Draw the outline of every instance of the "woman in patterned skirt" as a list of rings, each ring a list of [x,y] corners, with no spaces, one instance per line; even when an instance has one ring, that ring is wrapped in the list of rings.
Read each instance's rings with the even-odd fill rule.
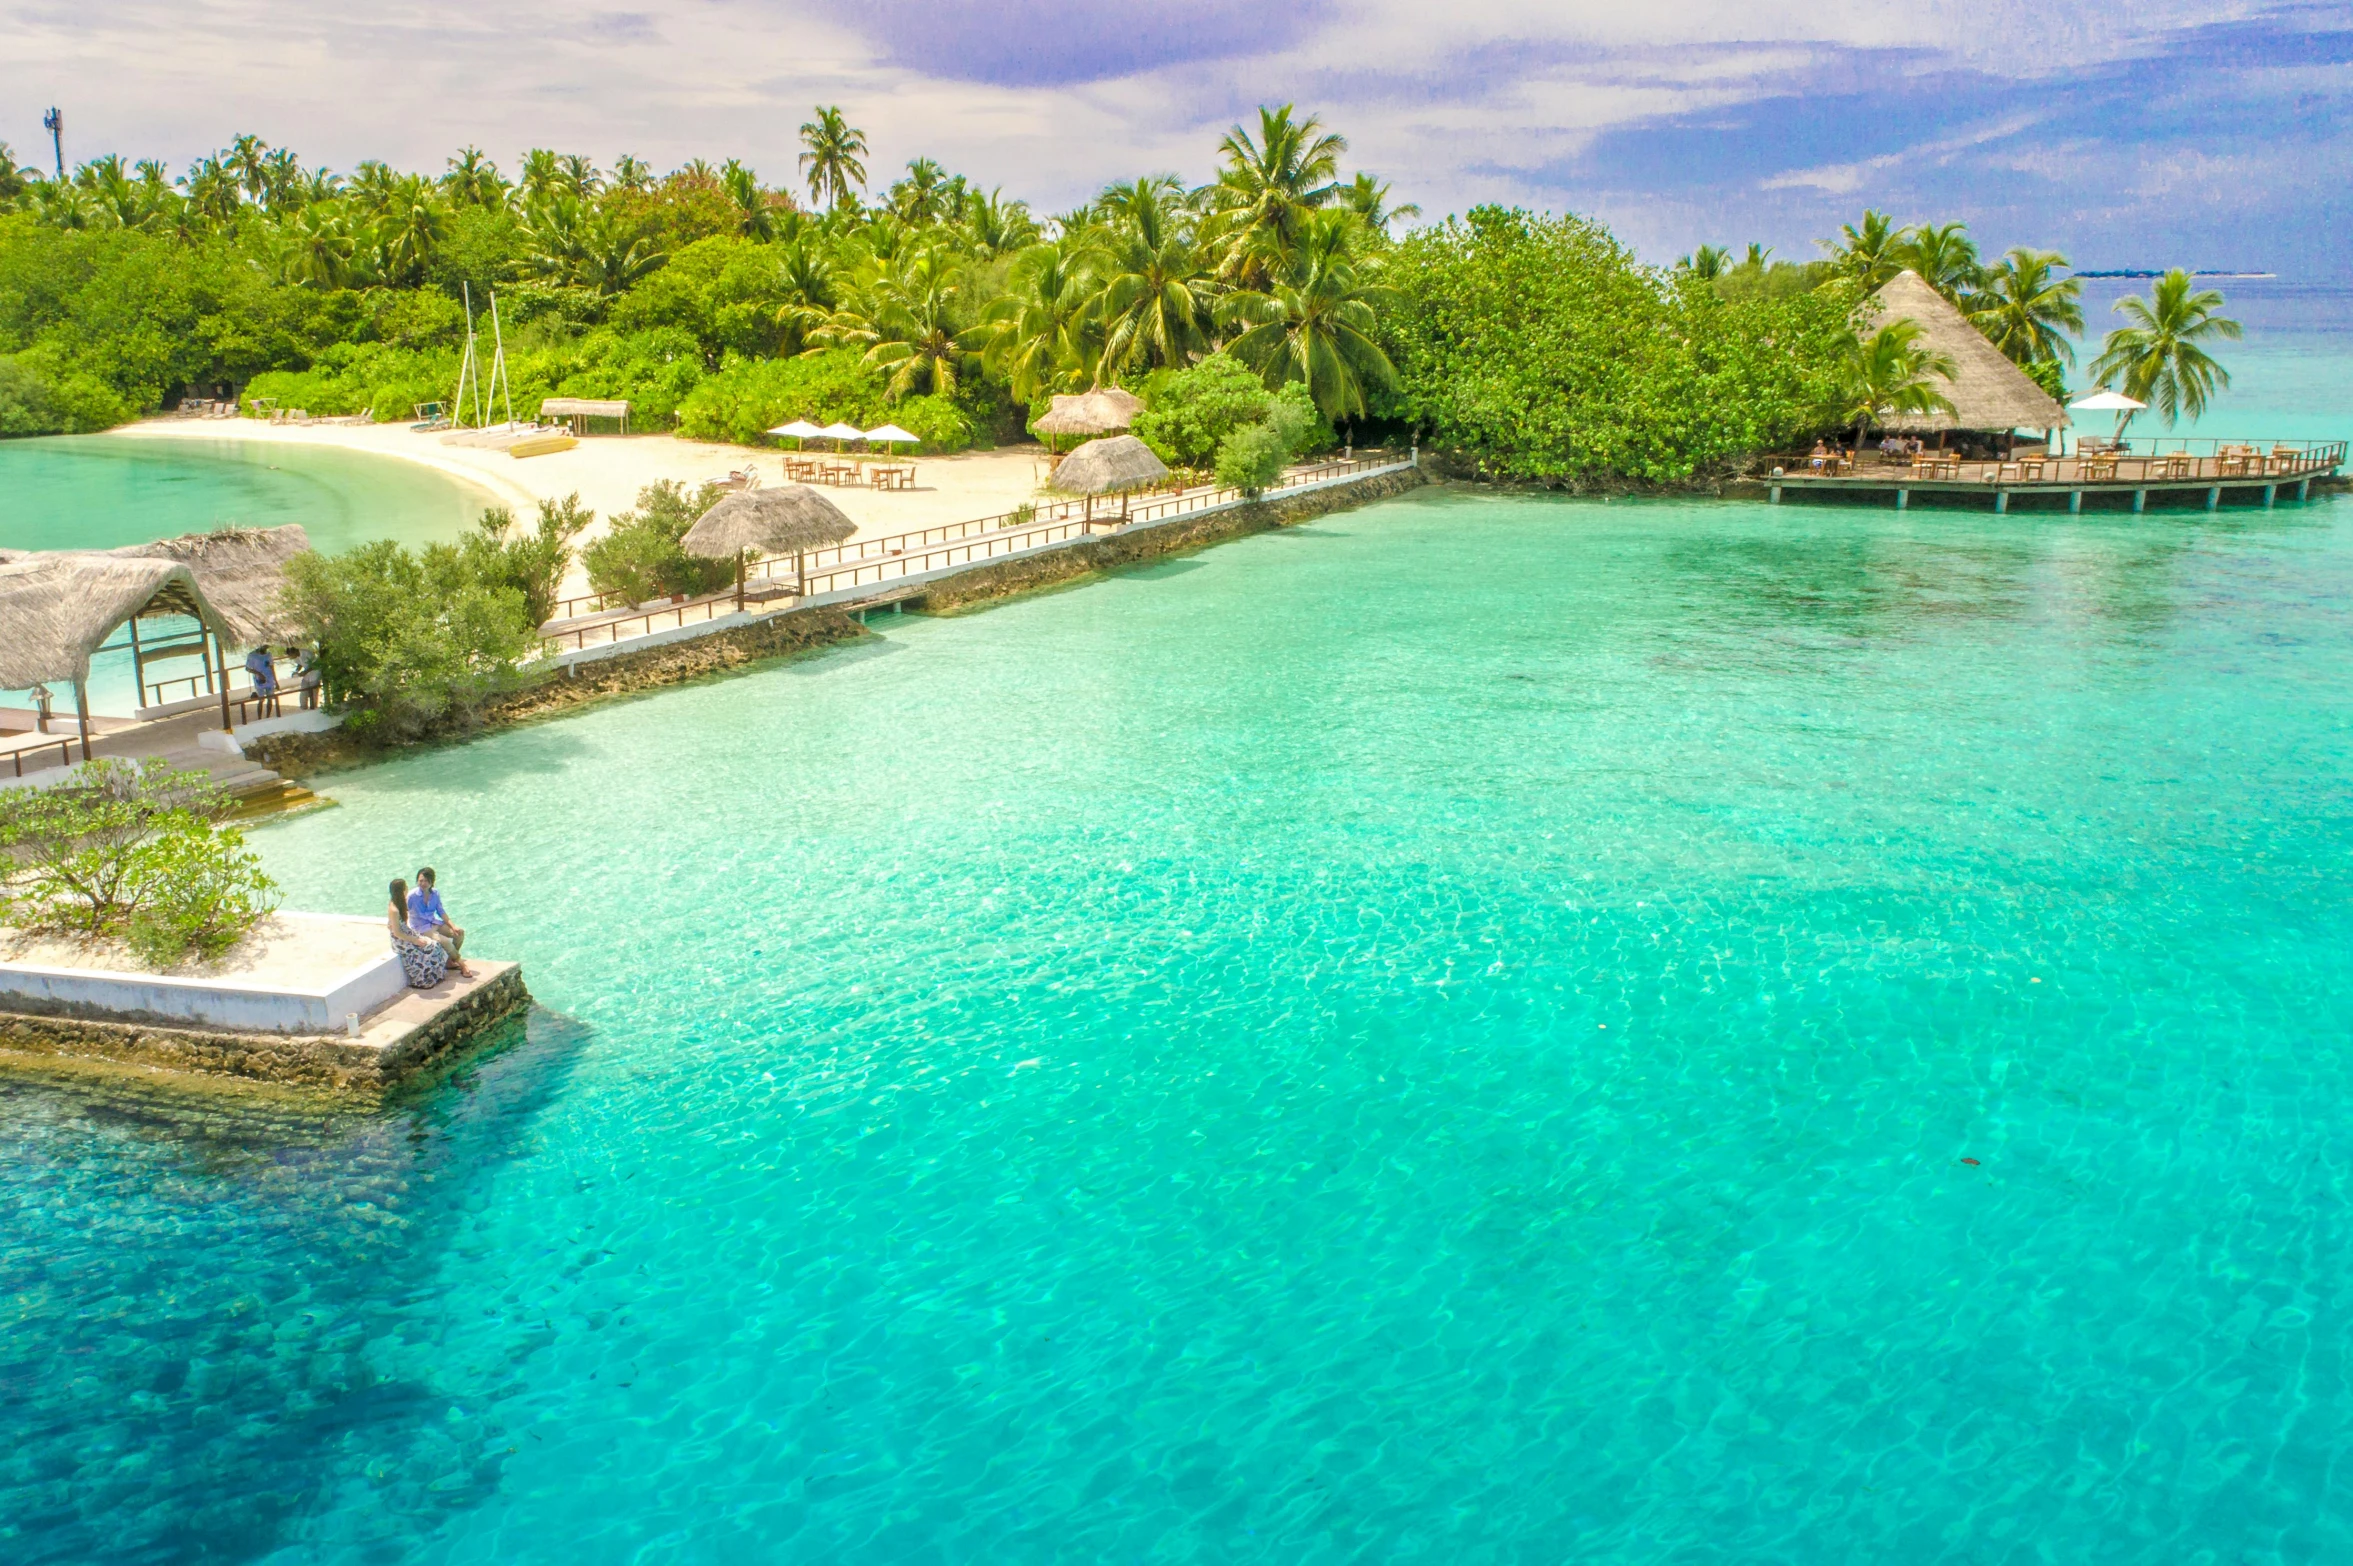
[[[411,929],[407,917],[408,888],[405,880],[397,878],[390,882],[390,901],[388,913],[388,929],[409,987],[423,989],[437,985],[445,975],[449,960],[447,951],[436,941]]]

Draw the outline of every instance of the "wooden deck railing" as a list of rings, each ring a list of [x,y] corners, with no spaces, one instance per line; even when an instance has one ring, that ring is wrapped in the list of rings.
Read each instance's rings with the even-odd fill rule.
[[[1883,486],[1900,483],[2147,487],[2161,484],[2231,483],[2306,479],[2335,471],[2346,462],[2348,446],[2345,441],[2279,441],[2264,445],[2252,442],[2157,439],[2125,442],[2119,450],[2095,449],[2055,457],[2024,451],[2008,459],[1962,458],[1932,452],[1902,456],[1869,451],[1814,467],[1811,455],[1774,458],[1763,476],[1791,480],[1845,480]]]
[[[1064,544],[1090,532],[1162,522],[1244,499],[1237,489],[1201,486],[1146,499],[1051,500],[986,517],[805,551],[798,561],[804,575],[792,582],[795,557],[779,556],[755,561],[747,571],[747,584],[763,584],[755,595],[764,606],[780,597],[795,603]],[[558,601],[559,614],[541,628],[550,652],[581,651],[706,622],[737,612],[735,588],[663,604],[630,606],[617,612],[603,612],[613,595],[586,595]],[[1316,463],[1289,471],[1264,493],[1268,497],[1403,464],[1393,454]],[[592,605],[591,613],[566,617],[559,612],[569,605]],[[781,578],[789,584],[781,594],[765,586]]]

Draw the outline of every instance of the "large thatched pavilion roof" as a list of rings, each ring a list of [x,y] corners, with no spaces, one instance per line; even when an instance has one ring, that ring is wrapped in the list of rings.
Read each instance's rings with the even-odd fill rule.
[[[124,622],[141,613],[173,612],[195,616],[218,634],[231,635],[226,620],[207,599],[190,566],[174,560],[83,552],[25,554],[0,564],[0,690],[87,680],[92,653]]]
[[[0,552],[0,690],[87,678],[91,656],[127,619],[171,613],[196,618],[227,645],[251,646],[287,637],[292,628],[279,604],[286,563],[311,546],[299,524],[268,529],[230,528],[105,551]]]
[[[1875,331],[1897,319],[1910,319],[1920,328],[1919,345],[1947,355],[1956,367],[1951,382],[1932,377],[1932,385],[1953,403],[1954,412],[1896,413],[1884,420],[1882,427],[1902,432],[1925,433],[1943,430],[1997,431],[2018,428],[2046,430],[2068,427],[2071,422],[2064,408],[1993,345],[1965,316],[1916,273],[1906,268],[1880,288],[1864,308],[1864,331]]]

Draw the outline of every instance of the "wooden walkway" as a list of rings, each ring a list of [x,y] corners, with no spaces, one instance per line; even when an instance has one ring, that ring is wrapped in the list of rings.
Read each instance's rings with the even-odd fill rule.
[[[2284,491],[2297,502],[2308,499],[2313,482],[2333,477],[2346,460],[2346,442],[2274,443],[2270,448],[2209,441],[2210,450],[2157,450],[1965,461],[1932,455],[1897,462],[1869,453],[1859,459],[1835,460],[1821,469],[1786,463],[1756,481],[1776,504],[1787,494],[1888,495],[1903,510],[1913,494],[1991,502],[1997,512],[2007,511],[2013,499],[2065,499],[2070,511],[2081,511],[2087,496],[2144,511],[2151,495],[2219,508],[2227,496],[2274,505]]]

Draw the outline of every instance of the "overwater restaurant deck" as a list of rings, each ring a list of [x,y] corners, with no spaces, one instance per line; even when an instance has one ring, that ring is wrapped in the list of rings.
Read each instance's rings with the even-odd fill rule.
[[[2285,490],[2291,499],[2307,500],[2313,482],[2334,477],[2347,459],[2346,441],[2270,441],[2154,438],[2116,442],[2062,457],[2019,452],[2005,459],[1966,460],[1936,450],[1905,458],[1868,453],[1829,460],[1818,467],[1786,461],[1761,480],[1776,503],[1785,493],[1892,495],[1897,509],[1905,508],[1913,494],[1991,500],[1995,511],[2006,511],[2017,498],[2066,499],[2070,511],[2081,511],[2087,496],[2142,512],[2151,497],[2215,509],[2228,498],[2273,505]]]

